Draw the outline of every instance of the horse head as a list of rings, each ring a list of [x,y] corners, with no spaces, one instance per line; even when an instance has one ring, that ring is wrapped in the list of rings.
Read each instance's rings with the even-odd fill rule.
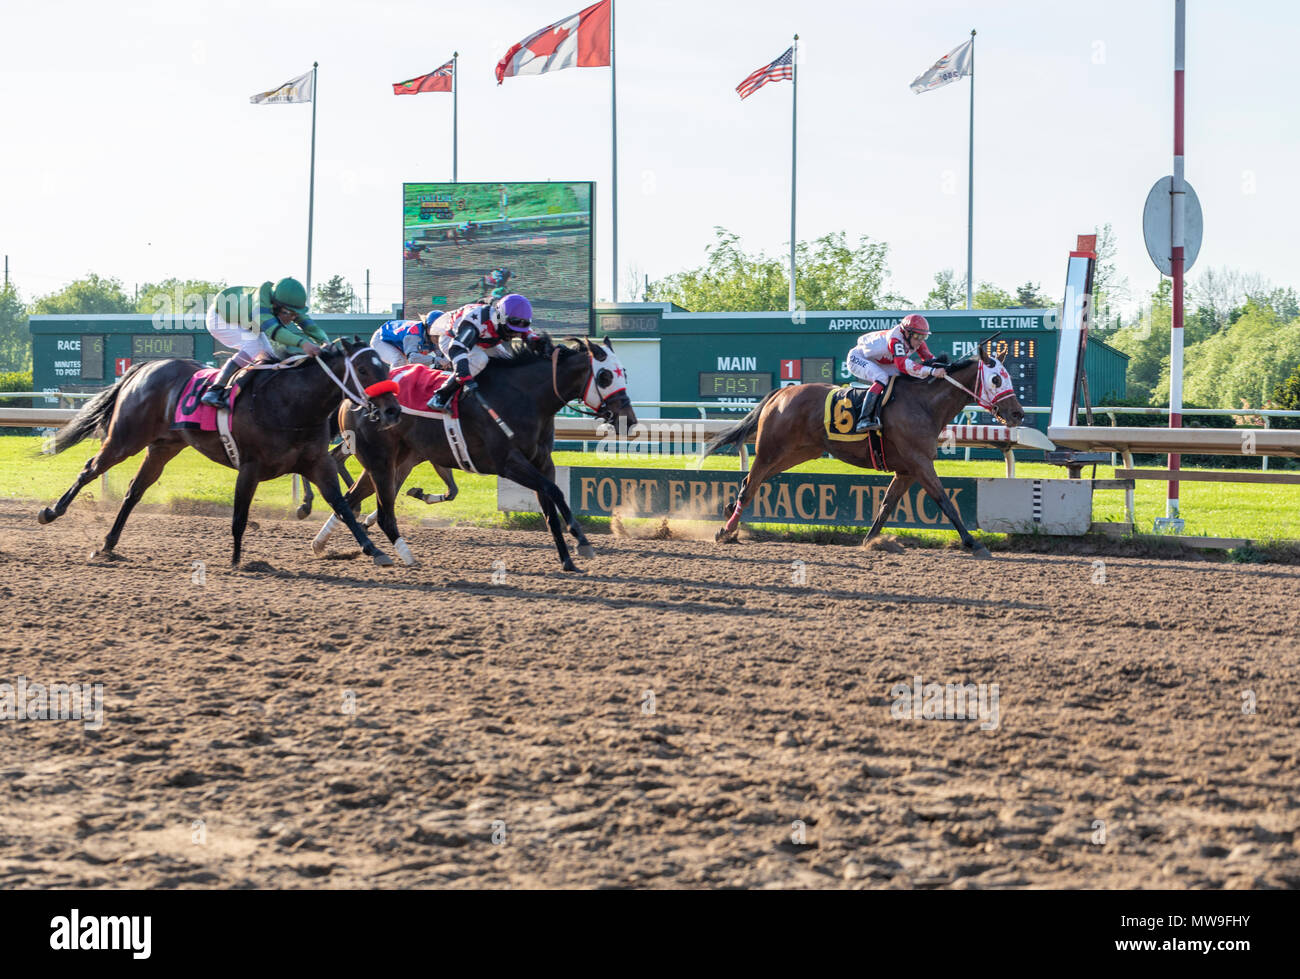
[[[974,390],[979,401],[993,408],[993,413],[1009,427],[1018,427],[1023,424],[1026,415],[1023,407],[1015,394],[1012,379],[1002,363],[994,354],[994,342],[1001,333],[995,333],[979,345],[979,370]]]
[[[589,371],[583,387],[582,397],[585,404],[595,412],[598,418],[612,425],[624,424],[624,431],[631,431],[638,423],[627,392],[627,373],[614,351],[612,341],[606,338],[598,343],[586,338],[580,342],[587,355]]]
[[[397,386],[389,377],[388,367],[368,343],[355,337],[351,340],[344,338],[331,342],[323,348],[322,361],[351,401],[367,412],[368,418],[382,429],[390,428],[401,420],[401,408],[396,396]]]

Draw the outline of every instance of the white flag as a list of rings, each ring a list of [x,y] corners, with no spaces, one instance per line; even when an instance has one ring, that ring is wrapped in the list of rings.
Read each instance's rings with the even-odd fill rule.
[[[973,42],[972,38],[951,51],[913,81],[910,86],[911,90],[918,94],[938,88],[955,81],[963,76],[972,74]]]
[[[309,102],[313,101],[313,71],[308,72],[287,82],[273,90],[260,93],[250,97],[250,103],[257,104],[296,103]]]

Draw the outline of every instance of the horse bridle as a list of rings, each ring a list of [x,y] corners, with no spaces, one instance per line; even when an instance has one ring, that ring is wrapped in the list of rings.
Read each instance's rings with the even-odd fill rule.
[[[354,403],[357,407],[365,409],[367,419],[373,423],[379,420],[379,409],[371,399],[386,393],[396,394],[399,389],[397,384],[390,379],[384,380],[363,388],[354,363],[356,358],[367,352],[377,356],[371,346],[364,346],[347,356],[345,362],[345,376],[342,382],[320,357],[312,357],[335,385],[340,388],[346,398]]]
[[[558,362],[562,344],[554,344],[551,355],[553,392],[563,405],[570,407],[575,411],[584,416],[608,420],[612,418],[613,410],[606,407],[607,398],[602,397],[599,410],[590,410],[571,403],[574,399],[566,399],[558,390]],[[589,383],[595,383],[596,369],[593,362],[594,358],[589,341],[580,341],[583,349],[587,354],[591,371],[591,378]]]
[[[1001,414],[995,403],[985,400],[979,393],[983,386],[983,360],[981,356],[977,362],[980,366],[977,376],[976,390],[972,391],[954,378],[945,369],[944,380],[968,394],[980,407],[1001,421],[1005,424],[1010,424]],[[1002,398],[1011,396],[1012,392],[1009,388]]]

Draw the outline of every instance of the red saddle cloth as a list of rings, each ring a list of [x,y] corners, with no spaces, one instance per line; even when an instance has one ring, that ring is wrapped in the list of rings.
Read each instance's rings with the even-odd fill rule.
[[[404,408],[419,412],[428,413],[428,402],[449,377],[451,372],[434,369],[422,364],[410,364],[393,369],[388,376],[399,386],[397,397],[400,405]],[[456,413],[459,400],[459,391],[451,406],[454,415]]]
[[[218,368],[202,368],[190,378],[178,402],[171,429],[187,429],[213,432],[217,431],[217,408],[200,404],[199,399],[208,391],[219,372]],[[240,387],[235,383],[231,387],[228,397],[229,406],[233,409]]]

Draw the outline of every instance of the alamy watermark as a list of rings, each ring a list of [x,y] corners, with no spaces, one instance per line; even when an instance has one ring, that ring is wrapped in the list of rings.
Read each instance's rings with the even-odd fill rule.
[[[980,730],[990,731],[999,727],[999,684],[972,683],[958,684],[923,683],[923,677],[913,676],[911,684],[899,683],[891,687],[890,694],[894,699],[890,714],[896,719],[952,720],[980,720]]]
[[[57,721],[82,720],[85,730],[97,731],[103,726],[104,712],[103,684],[46,684],[29,681],[21,675],[15,683],[0,682],[0,721],[23,720],[53,720]]]
[[[703,425],[684,420],[669,420],[641,422],[629,429],[626,419],[619,417],[617,427],[607,422],[597,428],[598,440],[595,456],[601,461],[633,458],[698,457],[709,437]]]

